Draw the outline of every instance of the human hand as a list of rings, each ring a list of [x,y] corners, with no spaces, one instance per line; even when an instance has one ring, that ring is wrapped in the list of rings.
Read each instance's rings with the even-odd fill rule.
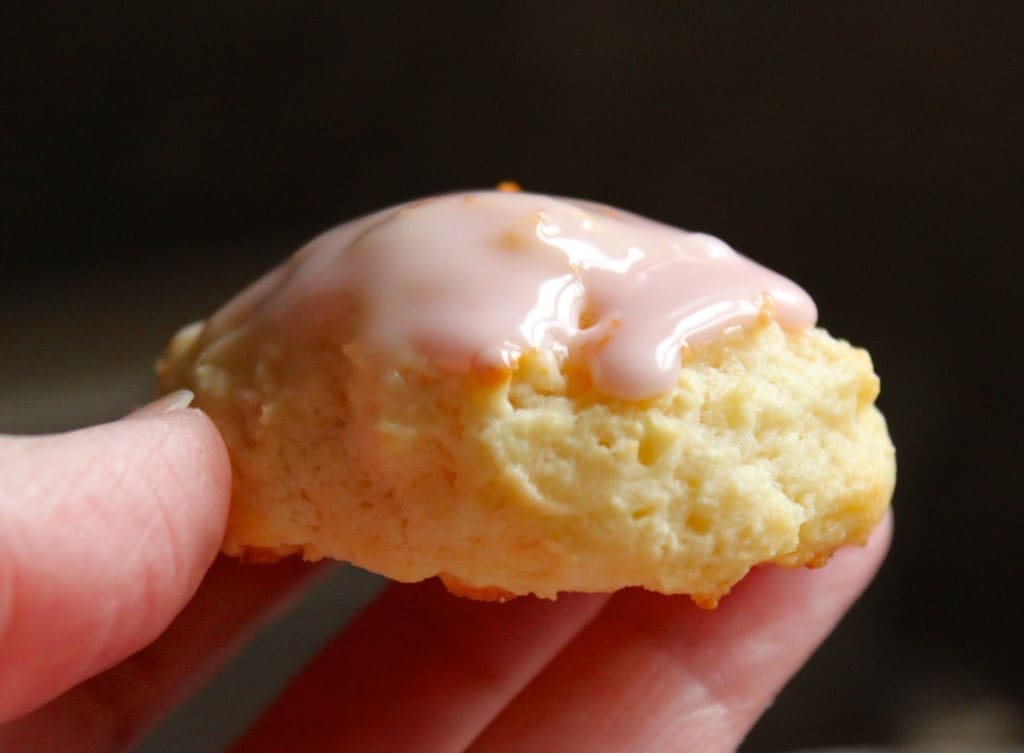
[[[695,609],[688,599],[628,590],[612,595],[568,595],[553,603],[526,598],[502,605],[474,603],[451,597],[436,583],[392,586],[309,666],[233,750],[237,752],[356,750],[430,752],[512,750],[547,751],[698,750],[710,753],[733,750],[788,678],[799,668],[869,581],[884,556],[892,527],[888,520],[866,548],[842,551],[820,571],[758,568],[713,613]],[[313,568],[293,562],[258,568],[220,559],[209,571],[224,529],[231,478],[225,449],[213,425],[199,411],[182,409],[180,397],[115,423],[54,437],[0,438],[0,722],[0,751],[53,751],[89,753],[122,749],[187,695],[268,608],[310,578]]]

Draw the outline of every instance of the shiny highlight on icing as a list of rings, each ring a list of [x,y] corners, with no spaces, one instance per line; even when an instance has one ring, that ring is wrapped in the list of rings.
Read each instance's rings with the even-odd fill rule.
[[[797,284],[753,262],[710,235],[688,232],[602,205],[534,194],[500,191],[446,195],[395,207],[329,231],[302,249],[273,281],[261,283],[271,299],[258,307],[265,316],[304,302],[311,325],[330,326],[332,302],[342,296],[354,301],[359,312],[357,342],[370,352],[399,361],[407,352],[423,355],[445,370],[460,373],[510,366],[520,354],[538,348],[584,364],[596,389],[624,399],[647,399],[670,391],[679,377],[682,349],[708,342],[729,327],[750,325],[760,316],[772,316],[787,330],[813,327],[817,313],[812,299]],[[244,294],[210,323],[237,321],[258,296]]]

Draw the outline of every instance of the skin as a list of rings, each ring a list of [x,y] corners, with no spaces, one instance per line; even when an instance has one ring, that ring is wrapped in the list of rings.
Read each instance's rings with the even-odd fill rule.
[[[883,559],[892,531],[887,519],[866,547],[840,551],[826,567],[816,570],[757,569],[713,611],[700,611],[685,597],[667,597],[631,589],[608,595],[567,595],[552,603],[526,598],[502,605],[477,603],[451,597],[435,582],[392,586],[323,651],[233,748],[233,752],[362,750],[443,753],[459,751],[731,751],[863,590]],[[200,684],[255,626],[315,577],[317,568],[290,561],[273,566],[247,566],[217,557],[230,497],[230,463],[219,435],[204,413],[163,402],[114,423],[61,435],[0,439],[0,749],[92,753],[125,749]]]

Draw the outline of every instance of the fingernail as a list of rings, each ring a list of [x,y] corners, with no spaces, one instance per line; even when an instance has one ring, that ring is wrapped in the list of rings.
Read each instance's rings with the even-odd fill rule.
[[[194,398],[193,392],[187,389],[180,389],[166,395],[128,415],[132,418],[147,417],[153,417],[167,414],[187,408],[192,402]]]

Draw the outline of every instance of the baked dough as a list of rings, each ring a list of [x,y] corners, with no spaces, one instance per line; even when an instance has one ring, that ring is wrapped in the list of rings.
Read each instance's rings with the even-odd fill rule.
[[[173,340],[157,368],[163,391],[187,387],[221,430],[233,461],[233,496],[224,552],[253,561],[298,554],[309,560],[336,558],[408,583],[439,575],[453,593],[491,600],[532,593],[550,599],[565,591],[606,592],[630,586],[688,595],[710,608],[755,565],[820,566],[840,546],[863,543],[888,508],[895,477],[894,451],[882,416],[873,404],[880,388],[868,354],[809,325],[782,326],[773,295],[757,297],[739,325],[730,319],[700,338],[676,337],[670,389],[639,395],[598,379],[584,349],[572,343],[607,312],[585,310],[587,302],[566,314],[576,325],[541,345],[512,343],[494,359],[441,359],[413,337],[374,334],[381,314],[359,280],[334,278],[324,265],[336,265],[381,228],[403,221],[409,206],[432,212],[429,201],[379,213],[326,234],[204,323],[187,326]],[[442,208],[471,196],[504,217],[521,215],[523,193],[512,206],[504,194],[482,193],[441,198]],[[572,204],[573,210],[599,220],[623,216],[590,204]],[[397,233],[409,247],[395,251],[417,258],[417,235]],[[566,202],[533,196],[551,214]],[[446,215],[444,224],[459,238],[458,221]],[[613,320],[604,341],[618,330]]]

